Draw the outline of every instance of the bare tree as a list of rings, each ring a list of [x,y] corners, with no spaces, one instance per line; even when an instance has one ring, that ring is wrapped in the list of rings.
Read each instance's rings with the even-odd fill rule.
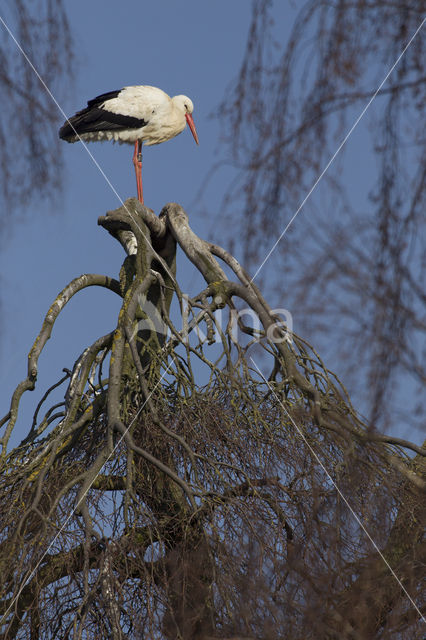
[[[423,122],[426,80],[424,72],[424,33],[418,33],[378,93],[368,114],[371,133],[371,148],[366,148],[363,163],[374,157],[370,184],[365,184],[365,208],[354,207],[350,190],[352,168],[336,162],[327,170],[317,191],[322,197],[310,199],[260,272],[271,283],[270,294],[275,289],[294,315],[297,326],[338,363],[339,372],[359,399],[363,398],[370,423],[376,428],[418,428],[425,425],[417,394],[424,386],[425,295],[420,283],[425,281],[425,253],[420,239],[425,232],[425,143]],[[405,0],[390,2],[379,0],[309,0],[299,4],[288,41],[283,41],[274,25],[275,3],[269,0],[255,0],[244,59],[236,81],[226,95],[219,113],[230,152],[230,159],[239,172],[226,197],[229,213],[243,231],[244,260],[248,268],[258,266],[297,210],[345,136],[424,20],[426,7],[424,0]]]
[[[358,416],[342,386],[307,341],[289,332],[234,257],[222,248],[198,238],[190,228],[187,215],[178,204],[168,204],[158,217],[135,199],[98,220],[123,246],[127,253],[118,280],[95,274],[80,276],[67,285],[52,304],[28,358],[28,376],[15,389],[8,414],[1,420],[0,581],[0,638],[156,638],[193,640],[303,638],[356,639],[423,638],[422,616],[426,609],[421,583],[426,554],[423,538],[425,522],[426,448],[373,432]],[[35,388],[39,358],[63,308],[82,288],[103,286],[123,300],[115,328],[87,347],[58,383],[42,396],[25,440],[8,452],[23,392]],[[206,288],[186,296],[180,290],[176,269],[177,244],[206,280]],[[247,326],[235,308],[241,303],[259,319],[259,328]],[[53,396],[61,383],[66,385],[64,400],[57,403]],[[178,311],[171,313],[172,295],[176,296]]]
[[[36,195],[46,198],[54,195],[60,183],[62,163],[57,134],[57,126],[60,115],[55,104],[30,65],[33,65],[51,92],[57,97],[62,96],[72,77],[72,43],[63,0],[38,0],[34,2],[16,0],[6,4],[1,15],[0,34],[0,87],[2,98],[2,118],[0,124],[0,193],[9,208],[2,207],[0,211],[10,211],[10,207],[26,203]]]

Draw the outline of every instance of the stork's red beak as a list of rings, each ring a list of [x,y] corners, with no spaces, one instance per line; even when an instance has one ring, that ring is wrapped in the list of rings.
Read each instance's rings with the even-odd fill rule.
[[[193,119],[192,115],[186,112],[185,116],[189,127],[193,135],[195,141],[198,146],[199,143],[198,137],[197,133]]]

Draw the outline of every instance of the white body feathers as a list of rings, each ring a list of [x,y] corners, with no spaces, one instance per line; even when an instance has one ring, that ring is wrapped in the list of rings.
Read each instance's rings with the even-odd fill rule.
[[[70,142],[74,142],[80,139],[87,141],[98,141],[109,140],[132,144],[139,140],[144,142],[146,146],[162,143],[174,137],[183,131],[193,110],[193,103],[188,97],[181,95],[171,98],[165,92],[158,88],[150,86],[127,86],[120,91],[104,94],[89,102],[87,108],[79,112],[68,121],[62,128],[60,132],[60,137]]]

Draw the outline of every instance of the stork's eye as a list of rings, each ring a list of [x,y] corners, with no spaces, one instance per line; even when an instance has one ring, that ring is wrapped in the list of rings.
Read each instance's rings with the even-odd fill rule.
[[[188,104],[185,103],[184,106],[186,111],[188,111]]]

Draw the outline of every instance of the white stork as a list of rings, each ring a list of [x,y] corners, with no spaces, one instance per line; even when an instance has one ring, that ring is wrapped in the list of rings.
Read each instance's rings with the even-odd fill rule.
[[[78,112],[63,124],[59,132],[59,137],[71,143],[81,140],[88,142],[95,141],[113,140],[122,143],[134,144],[133,163],[135,168],[138,198],[143,204],[143,192],[141,171],[142,165],[142,143],[148,146],[161,143],[174,137],[183,131],[187,122],[197,144],[199,144],[198,137],[192,115],[193,103],[188,97],[181,95],[171,98],[160,89],[150,86],[129,86],[117,91],[112,91],[101,95],[89,101],[86,108]]]

